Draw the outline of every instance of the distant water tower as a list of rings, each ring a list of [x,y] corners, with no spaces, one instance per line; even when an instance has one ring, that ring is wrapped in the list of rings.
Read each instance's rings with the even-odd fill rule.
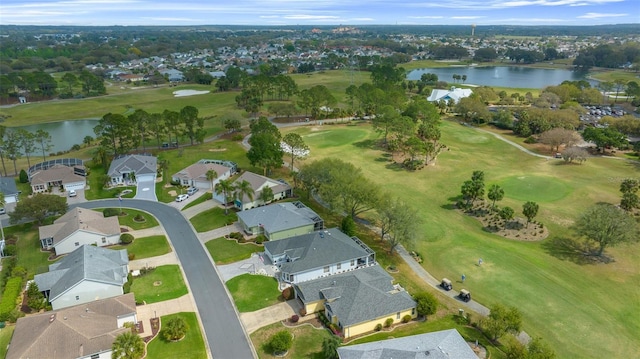
[[[476,24],[472,24],[471,27],[472,31],[471,32],[471,36],[473,37],[475,33]]]

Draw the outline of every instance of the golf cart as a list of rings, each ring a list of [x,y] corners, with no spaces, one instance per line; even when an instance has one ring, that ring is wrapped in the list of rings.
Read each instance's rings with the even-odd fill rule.
[[[441,286],[444,290],[449,291],[452,289],[452,284],[450,280],[446,278],[443,278],[440,284],[440,288]]]
[[[461,300],[465,302],[469,302],[471,299],[471,295],[469,291],[465,289],[461,289],[459,294],[458,296],[460,299]]]

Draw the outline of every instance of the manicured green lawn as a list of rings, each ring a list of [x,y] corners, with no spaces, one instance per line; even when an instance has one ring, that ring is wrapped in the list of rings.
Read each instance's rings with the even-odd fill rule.
[[[136,191],[136,186],[108,188],[103,187],[104,182],[101,183],[102,178],[106,175],[107,170],[101,165],[93,165],[89,161],[90,172],[87,177],[87,181],[90,188],[89,190],[85,190],[85,196],[87,200],[106,199],[111,199],[116,198],[120,193],[126,189],[132,190],[132,193],[123,196],[123,198],[134,198]]]
[[[413,204],[422,221],[415,249],[423,255],[423,265],[435,277],[459,278],[462,273],[466,274],[465,288],[469,289],[477,300],[488,306],[496,302],[519,307],[524,317],[524,329],[533,336],[540,336],[554,348],[560,357],[627,357],[635,355],[632,348],[640,347],[640,326],[634,314],[633,298],[640,298],[640,288],[636,283],[640,271],[637,263],[638,243],[607,249],[607,253],[616,259],[614,263],[597,265],[583,264],[582,257],[564,245],[563,238],[576,238],[570,226],[584,209],[599,201],[617,203],[620,198],[618,187],[623,178],[638,177],[638,165],[630,162],[592,157],[584,165],[567,165],[560,161],[549,161],[526,154],[488,134],[444,120],[442,127],[442,142],[450,149],[440,154],[436,165],[414,172],[407,172],[392,165],[383,152],[373,146],[380,138],[372,130],[364,140],[361,132],[369,126],[306,126],[282,131],[284,136],[289,130],[299,132],[311,149],[308,162],[330,156],[348,161],[361,168],[364,174],[381,185],[383,189]],[[494,183],[505,186],[505,197],[498,206],[511,206],[521,218],[522,204],[526,201],[539,202],[540,209],[537,218],[552,232],[549,238],[540,242],[523,242],[507,240],[483,231],[478,221],[451,209],[450,205],[459,194],[461,185],[470,177],[473,170],[484,170],[486,187]],[[334,131],[342,140],[334,147],[324,147],[324,139],[331,136]],[[600,347],[597,355],[585,343],[596,343]],[[484,258],[483,267],[476,266],[478,258]],[[346,140],[350,135],[354,142]]]
[[[322,354],[322,343],[326,338],[330,338],[331,335],[327,329],[317,329],[309,325],[302,325],[290,328],[284,326],[282,323],[278,322],[262,328],[251,334],[250,337],[258,354],[258,357],[262,359],[270,358],[274,358],[273,353],[267,351],[266,344],[274,334],[282,330],[290,332],[294,337],[293,344],[286,357],[293,359],[326,359]]]
[[[135,277],[131,288],[131,292],[135,293],[136,302],[154,303],[177,298],[188,293],[188,290],[183,279],[181,271],[178,265],[166,265],[155,268],[152,272],[140,277]]]
[[[228,280],[226,284],[234,300],[239,312],[250,312],[265,308],[278,303],[280,294],[275,278],[260,275],[244,274]]]
[[[55,263],[47,260],[51,252],[41,251],[38,228],[31,223],[25,223],[27,224],[15,225],[4,229],[5,236],[15,235],[19,238],[16,243],[17,257],[17,266],[21,266],[27,269],[27,276],[30,280],[36,274],[47,272],[49,264]]]
[[[199,194],[199,197],[189,203],[184,207],[182,209],[183,211],[189,208],[199,204],[203,203],[208,200],[211,200],[212,196],[212,192],[205,192]]]
[[[134,230],[138,230],[155,227],[159,225],[156,219],[150,214],[146,212],[141,211],[128,208],[124,208],[123,211],[126,214],[118,216],[119,223],[123,226],[128,226]],[[145,219],[139,222],[135,220],[135,216],[141,215]]]
[[[135,255],[134,259],[141,259],[163,255],[171,252],[171,248],[165,235],[156,235],[147,237],[135,238],[133,242],[127,245],[117,245],[109,247],[109,249],[119,250],[120,249],[127,249],[127,253]]]
[[[171,318],[179,317],[183,318],[187,324],[187,330],[185,338],[177,342],[166,341],[162,336],[162,332],[147,345],[147,358],[152,359],[177,358],[191,358],[195,359],[202,358],[207,358],[206,350],[203,337],[195,313],[191,312],[182,312],[161,317],[161,326],[168,322]]]
[[[237,216],[233,209],[229,209],[228,213],[229,214],[225,215],[225,210],[219,207],[216,207],[200,213],[190,219],[190,220],[196,231],[200,233],[215,229],[220,228],[226,225],[237,221]]]
[[[4,328],[0,329],[0,358],[5,358],[7,353],[7,347],[9,343],[11,340],[15,327],[15,325],[8,325]]]
[[[214,261],[217,265],[227,264],[250,258],[251,254],[256,252],[260,252],[264,250],[264,247],[251,243],[238,244],[235,240],[230,240],[223,238],[216,238],[205,243],[206,248]]]

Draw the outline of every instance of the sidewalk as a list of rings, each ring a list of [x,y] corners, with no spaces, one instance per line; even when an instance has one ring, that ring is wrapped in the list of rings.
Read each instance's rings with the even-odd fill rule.
[[[155,303],[136,306],[137,314],[137,318],[140,323],[141,321],[143,325],[142,327],[143,331],[138,334],[143,338],[152,335],[151,324],[150,320],[153,318],[183,312],[197,312],[197,309],[191,294],[190,293],[175,299]]]
[[[181,211],[182,214],[185,218],[189,219],[200,213],[213,208],[221,206],[221,204],[215,200],[207,200],[203,202],[194,206],[190,207],[185,210]]]
[[[294,299],[284,302],[252,312],[244,313],[240,313],[240,317],[248,333],[250,334],[263,327],[289,318],[293,315],[299,313],[301,306],[297,299]]]
[[[197,233],[197,236],[201,242],[205,243],[206,242],[213,239],[223,237],[233,232],[242,232],[243,230],[238,223],[239,222],[235,222],[230,225],[205,232]]]

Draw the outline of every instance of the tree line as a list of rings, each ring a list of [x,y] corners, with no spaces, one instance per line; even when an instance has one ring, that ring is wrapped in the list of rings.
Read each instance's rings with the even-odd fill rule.
[[[8,175],[5,158],[13,162],[14,174],[18,174],[17,165],[16,161],[25,155],[29,167],[31,166],[30,162],[33,156],[37,154],[42,154],[42,161],[46,161],[46,157],[49,151],[52,147],[52,140],[51,136],[47,131],[40,129],[34,132],[29,131],[21,128],[15,129],[11,129],[4,126],[0,125],[0,159],[4,176]]]

